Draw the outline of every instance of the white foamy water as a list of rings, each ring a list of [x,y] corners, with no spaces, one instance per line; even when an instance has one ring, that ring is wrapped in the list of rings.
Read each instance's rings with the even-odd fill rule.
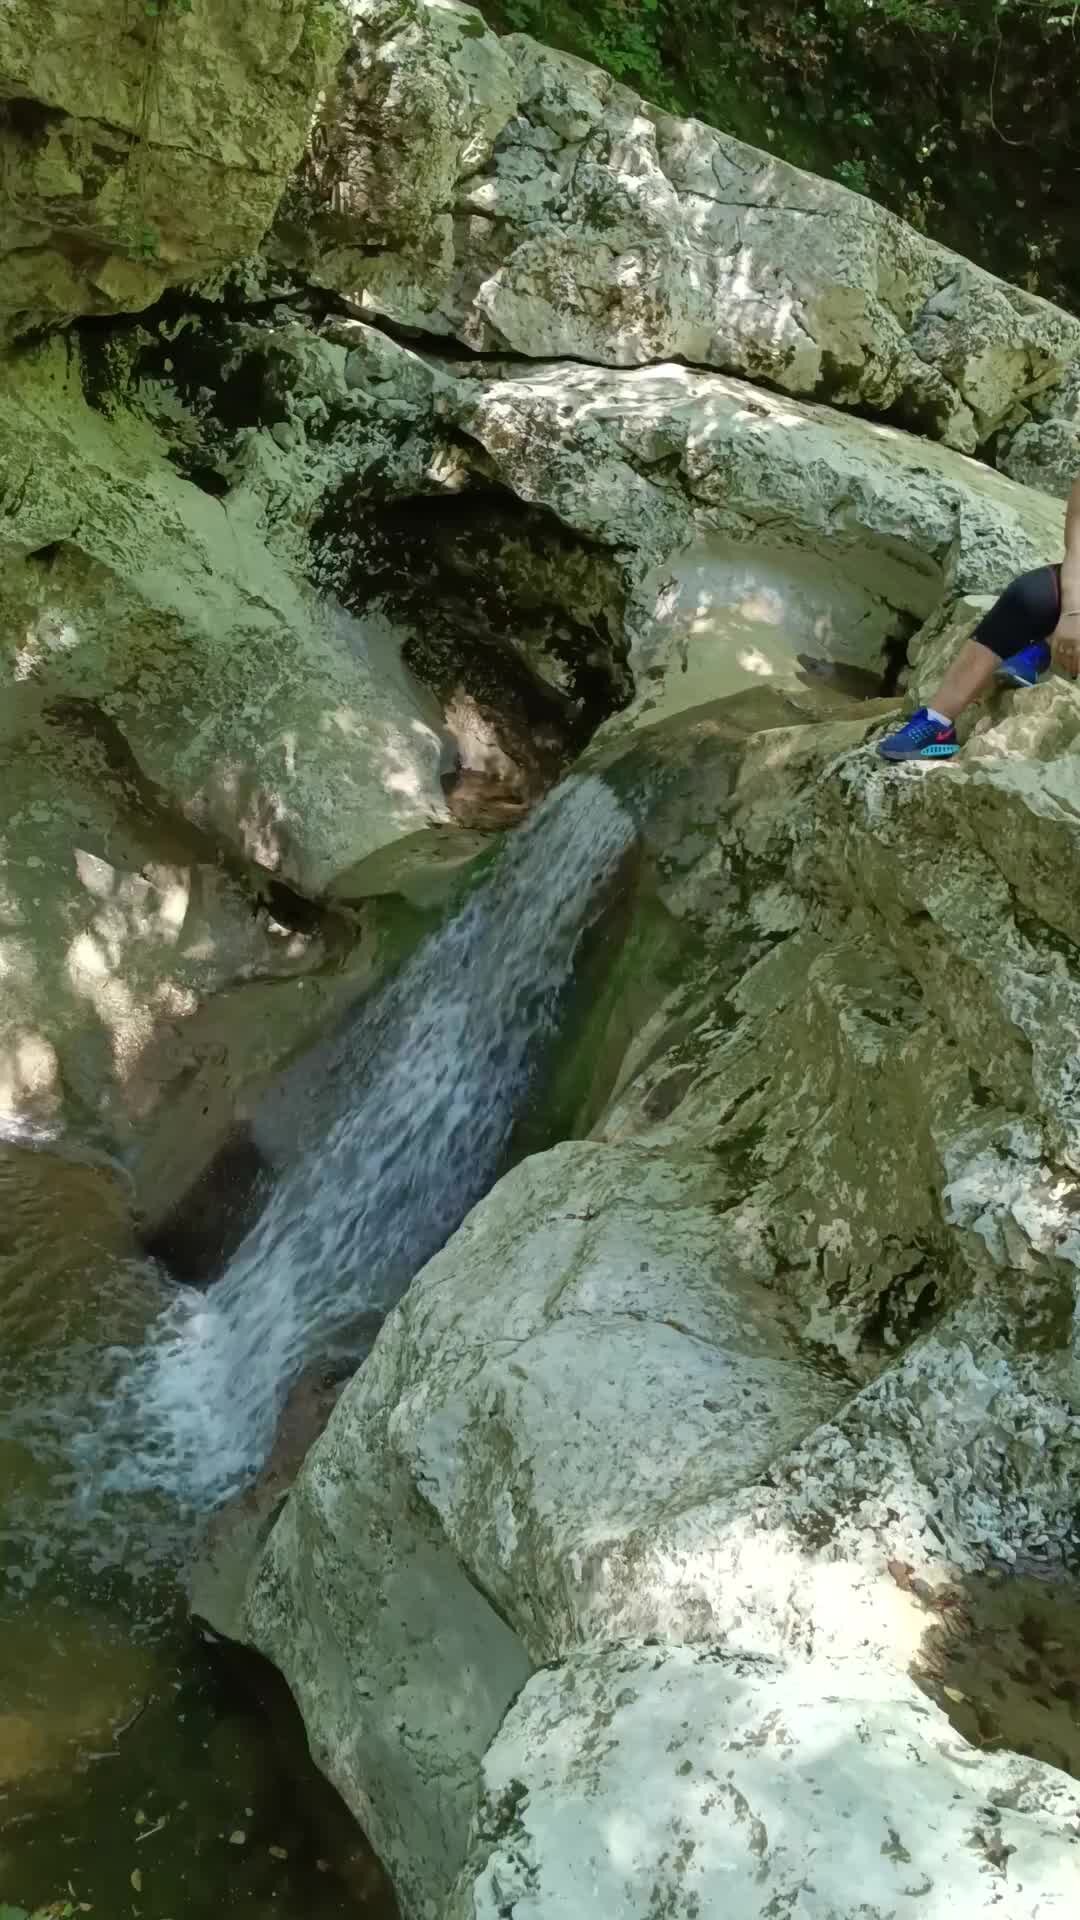
[[[111,1490],[156,1491],[205,1508],[241,1486],[265,1459],[288,1388],[306,1366],[320,1359],[362,1314],[392,1306],[423,1262],[442,1244],[497,1175],[543,1034],[550,1028],[600,888],[634,835],[633,822],[598,779],[572,779],[550,796],[525,827],[506,842],[493,869],[452,920],[428,940],[392,982],[364,1008],[340,1048],[332,1077],[340,1110],[279,1181],[261,1217],[209,1292],[179,1291],[138,1352],[111,1355],[113,1384],[94,1452],[110,1459],[104,1473]]]

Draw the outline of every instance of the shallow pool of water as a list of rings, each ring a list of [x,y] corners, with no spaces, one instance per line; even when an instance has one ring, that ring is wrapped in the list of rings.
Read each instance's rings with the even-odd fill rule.
[[[386,1881],[349,1815],[310,1761],[299,1718],[281,1682],[259,1661],[214,1647],[188,1623],[179,1586],[195,1522],[163,1501],[101,1505],[80,1482],[96,1401],[108,1387],[107,1343],[133,1341],[159,1309],[169,1282],[138,1254],[122,1180],[107,1170],[12,1145],[0,1147],[0,1685],[0,1902],[32,1908],[63,1900],[105,1916],[134,1914],[160,1920],[218,1920],[223,1912],[317,1920],[348,1914],[387,1920],[396,1912]]]

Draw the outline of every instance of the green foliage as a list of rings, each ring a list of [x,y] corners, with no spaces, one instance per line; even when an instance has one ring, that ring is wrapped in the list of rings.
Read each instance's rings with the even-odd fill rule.
[[[160,256],[160,236],[157,230],[149,225],[143,224],[137,228],[130,238],[129,246],[133,257],[144,262],[156,262]],[[1,1912],[0,1920],[4,1920]]]
[[[21,1907],[0,1903],[0,1920],[72,1920],[76,1914],[90,1912],[89,1908],[82,1905],[77,1906],[69,1901],[60,1901],[35,1909],[32,1913]]]
[[[833,170],[836,179],[843,185],[860,194],[869,195],[871,191],[871,184],[866,163],[860,158],[844,158],[837,162]]]
[[[1024,16],[1044,16],[1042,23],[1050,26],[1073,25],[1077,9],[1058,0],[950,0],[950,4],[939,4],[937,0],[822,0],[823,10],[845,25],[868,31],[904,28],[915,34],[937,38],[977,41],[996,33]]]
[[[677,103],[662,44],[668,13],[675,0],[592,0],[588,6],[577,10],[565,0],[502,0],[502,4],[487,11],[499,15],[499,24],[564,47],[602,67],[617,78],[630,83],[660,105],[673,107]]]
[[[700,118],[759,148],[869,195],[929,234],[1020,285],[1080,312],[1080,199],[1074,190],[1080,159],[1080,92],[1069,79],[1080,68],[1080,0],[477,0],[498,30],[517,29],[599,64],[664,109]]]
[[[190,14],[193,10],[194,0],[144,0],[144,10],[147,15],[156,19],[162,19],[169,15]]]
[[[943,7],[930,0],[826,0],[826,10],[836,18],[847,23],[870,25],[901,25],[917,32],[940,34],[963,30],[964,6]]]

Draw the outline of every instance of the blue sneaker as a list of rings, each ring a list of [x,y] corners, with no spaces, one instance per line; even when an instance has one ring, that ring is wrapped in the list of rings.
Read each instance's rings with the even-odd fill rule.
[[[890,761],[933,760],[953,757],[960,749],[954,726],[942,727],[939,722],[930,718],[925,708],[915,713],[898,731],[880,741],[877,750],[880,756]]]
[[[1042,675],[1047,672],[1051,664],[1051,649],[1044,643],[1033,643],[1002,662],[997,671],[997,678],[1019,687],[1034,687]]]

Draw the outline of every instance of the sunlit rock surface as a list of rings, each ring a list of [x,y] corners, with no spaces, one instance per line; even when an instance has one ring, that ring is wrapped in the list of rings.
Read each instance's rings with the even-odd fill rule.
[[[390,7],[382,0],[357,0],[350,10],[353,43],[279,228],[277,248],[313,277],[399,322],[455,337],[474,349],[626,367],[676,358],[765,381],[789,392],[880,412],[968,452],[986,442],[1020,402],[1055,383],[1080,346],[1080,322],[951,253],[871,201],[696,122],[666,115],[586,63],[515,34],[497,40],[472,9],[435,0]]]
[[[257,495],[225,503],[180,475],[146,415],[118,408],[109,419],[84,398],[77,355],[56,341],[9,359],[0,404],[0,453],[6,481],[0,520],[3,712],[0,727],[5,804],[0,830],[0,947],[4,993],[0,1037],[0,1099],[6,1109],[118,1142],[143,1129],[167,1089],[187,1086],[191,1106],[176,1136],[176,1173],[211,1106],[213,1131],[228,1127],[233,1084],[266,1071],[317,1025],[323,989],[251,1007],[251,1017],[206,1005],[227,988],[336,971],[354,947],[356,988],[372,973],[362,934],[309,897],[375,895],[472,848],[448,812],[440,782],[440,714],[400,660],[400,638],[386,622],[361,625],[318,596],[291,564],[287,542],[273,553]]]
[[[609,1089],[588,1138],[528,1160],[503,1180],[418,1278],[338,1407],[224,1624],[275,1658],[299,1696],[319,1759],[373,1835],[412,1915],[493,1915],[510,1899],[545,1918],[634,1901],[708,1902],[724,1874],[743,1874],[749,1913],[797,1896],[815,1920],[919,1896],[931,1912],[988,1911],[1007,1881],[1017,1916],[1065,1912],[1078,1858],[1078,1790],[1064,1774],[1007,1753],[981,1753],[948,1724],[949,1694],[908,1678],[926,1629],[922,1593],[952,1591],[962,1619],[965,1585],[1024,1555],[1053,1568],[1074,1549],[1080,1386],[1072,1335],[1075,1297],[1072,916],[1075,816],[1067,801],[1080,701],[1065,687],[1001,703],[968,759],[943,772],[883,769],[871,752],[877,716],[809,722],[788,696],[761,688],[596,747],[592,763],[644,810],[643,914],[668,916],[677,945],[627,1047],[612,1061],[609,1010],[585,1008],[575,1043],[580,1084],[601,1073]],[[425,1566],[447,1599],[440,1637],[403,1605],[374,1606]],[[382,1753],[391,1720],[409,1751],[407,1830],[398,1816],[403,1784]],[[416,1857],[420,1831],[440,1833],[439,1849]],[[643,1805],[626,1828],[628,1774]]]
[[[0,441],[9,481],[0,533],[5,562],[2,588],[8,679],[20,699],[91,701],[118,727],[140,767],[184,816],[269,871],[315,894],[343,886],[366,856],[422,830],[444,810],[438,785],[439,741],[429,712],[398,660],[392,636],[356,633],[269,551],[255,510],[231,509],[175,473],[154,434],[129,415],[109,422],[87,405],[66,348],[57,342],[12,363],[0,406]]]
[[[637,700],[611,724],[619,729],[732,692],[758,678],[793,677],[795,654],[802,648],[881,673],[894,649],[943,602],[963,593],[991,593],[1061,549],[1061,509],[1056,503],[960,455],[897,430],[756,389],[744,382],[672,365],[628,371],[553,365],[473,374],[439,396],[440,415],[477,443],[503,485],[624,556],[631,590],[627,617]]]
[[[1078,1851],[1073,1785],[1051,1769],[1007,1755],[972,1756],[915,1688],[868,1666],[821,1658],[793,1668],[713,1650],[632,1646],[576,1655],[562,1668],[537,1675],[517,1700],[484,1763],[483,1796],[470,1864],[447,1911],[450,1920],[494,1920],[509,1910],[561,1920],[596,1911],[641,1919],[729,1912],[764,1920],[787,1913],[852,1918],[914,1911],[944,1920],[955,1914],[1066,1915],[1073,1902]]]

